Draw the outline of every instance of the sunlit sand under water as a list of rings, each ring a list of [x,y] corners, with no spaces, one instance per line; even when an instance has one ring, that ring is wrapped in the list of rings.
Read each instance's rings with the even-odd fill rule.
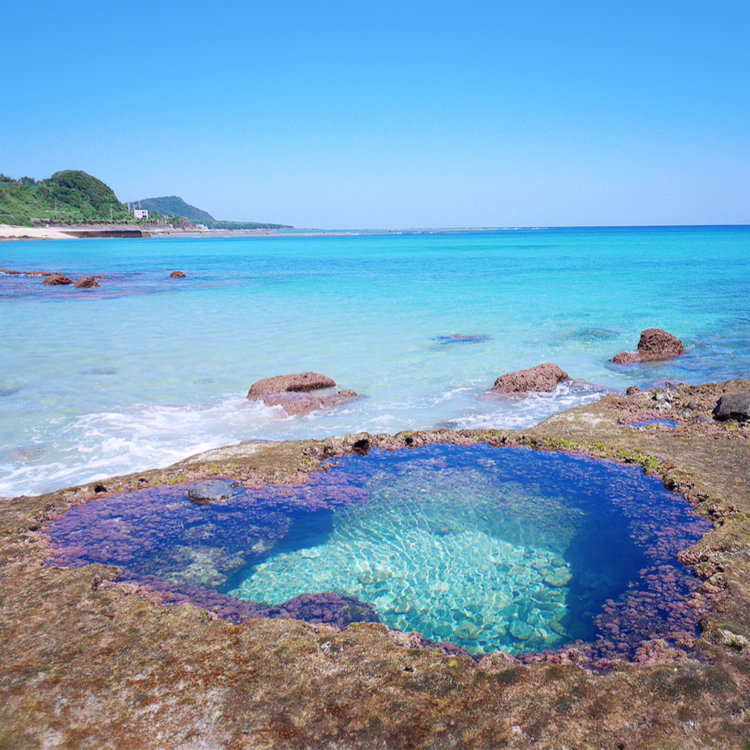
[[[675,557],[711,527],[693,513],[687,503],[635,468],[566,454],[479,445],[467,447],[443,445],[341,458],[303,485],[246,490],[235,487],[231,497],[216,505],[197,505],[187,497],[186,487],[160,488],[115,496],[70,511],[49,528],[61,564],[109,563],[124,566],[124,579],[140,581],[163,594],[166,601],[192,601],[238,621],[258,616],[288,616],[340,625],[375,618],[400,631],[414,631],[434,642],[451,642],[476,655],[501,650],[515,654],[555,648],[579,639],[599,644],[602,652],[621,657],[632,655],[643,640],[660,636],[668,640],[695,633],[698,615],[686,602],[697,581]]]

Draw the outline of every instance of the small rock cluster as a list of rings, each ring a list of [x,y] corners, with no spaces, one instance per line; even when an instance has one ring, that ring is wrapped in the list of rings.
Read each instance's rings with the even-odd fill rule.
[[[42,271],[22,271],[6,268],[0,268],[0,273],[9,276],[21,276],[38,277],[43,278],[42,284],[48,286],[67,286],[72,285],[78,289],[92,289],[101,287],[97,280],[98,279],[106,278],[102,275],[94,275],[80,278],[79,280],[74,282],[69,276],[58,272]],[[178,271],[172,271],[169,275],[170,278],[186,278],[186,273]]]

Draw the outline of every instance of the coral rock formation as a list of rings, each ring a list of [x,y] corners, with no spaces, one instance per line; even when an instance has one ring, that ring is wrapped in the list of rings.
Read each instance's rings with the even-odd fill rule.
[[[73,283],[72,279],[62,274],[58,273],[55,273],[51,275],[44,278],[43,285],[69,285]]]
[[[356,393],[350,390],[341,390],[335,393],[316,394],[312,392],[335,387],[335,381],[327,376],[308,371],[301,373],[282,375],[261,380],[252,385],[246,397],[251,400],[259,400],[268,406],[281,406],[288,415],[303,415],[319,409],[334,407],[358,397]]]
[[[78,280],[75,284],[75,288],[82,289],[98,288],[100,286],[95,277],[91,276],[92,277],[85,277]]]
[[[641,334],[636,352],[622,352],[614,356],[611,361],[617,364],[630,364],[639,362],[654,361],[675,358],[685,353],[683,342],[662,329],[653,328],[644,330]]]
[[[492,391],[504,393],[553,392],[560,382],[569,378],[568,374],[555,364],[551,363],[545,363],[534,367],[502,375],[496,379]]]

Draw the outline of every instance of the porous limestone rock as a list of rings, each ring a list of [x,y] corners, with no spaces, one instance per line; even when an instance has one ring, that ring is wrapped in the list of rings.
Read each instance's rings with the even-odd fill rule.
[[[334,407],[356,398],[357,394],[350,390],[341,390],[335,393],[312,393],[335,387],[335,380],[325,375],[309,371],[307,372],[275,376],[261,380],[252,385],[247,395],[249,400],[258,400],[268,406],[281,406],[288,415],[303,415],[320,409]]]
[[[72,279],[62,274],[58,273],[54,273],[44,278],[43,285],[69,285],[73,283]]]
[[[75,284],[75,288],[80,289],[84,289],[97,288],[100,286],[98,282],[94,276],[80,278]]]
[[[617,364],[630,364],[640,362],[655,361],[674,358],[686,353],[682,341],[664,330],[656,328],[651,328],[642,331],[636,351],[622,352],[614,356],[611,361]]]
[[[505,393],[552,392],[560,382],[569,378],[568,374],[555,364],[551,363],[545,363],[534,367],[502,375],[496,379],[492,391],[496,392]]]

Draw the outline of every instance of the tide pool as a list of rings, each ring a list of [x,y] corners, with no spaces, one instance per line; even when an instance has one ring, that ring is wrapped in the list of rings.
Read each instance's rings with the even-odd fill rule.
[[[447,425],[454,427],[527,427],[560,410],[599,398],[604,392],[672,377],[690,383],[747,376],[750,370],[750,229],[742,227],[559,229],[433,233],[375,233],[359,236],[196,238],[24,242],[0,244],[0,268],[61,271],[75,277],[103,273],[100,290],[43,287],[39,278],[0,275],[0,496],[37,493],[106,476],[160,466],[205,449],[244,440],[304,438],[364,430],[382,432]],[[258,378],[305,370],[321,371],[364,396],[336,411],[298,418],[246,401],[247,390]],[[481,400],[499,374],[548,361],[556,362],[573,377],[590,384],[565,384],[554,393],[521,399]],[[675,361],[623,367],[607,362],[614,353],[635,347],[641,329],[661,326],[684,340],[689,352]],[[472,334],[477,340],[440,339],[454,334]],[[187,279],[168,279],[174,269],[185,271]]]
[[[395,630],[418,633],[433,642],[448,641],[473,653],[542,651],[581,639],[593,643],[600,654],[633,655],[643,639],[695,634],[700,614],[687,603],[698,582],[675,556],[712,527],[696,515],[684,499],[667,493],[658,479],[644,476],[639,468],[558,453],[481,445],[432,445],[411,450],[381,451],[329,461],[324,472],[311,474],[307,483],[248,489],[224,479],[184,486],[157,487],[113,496],[72,509],[48,527],[58,564],[100,563],[122,567],[122,580],[141,583],[168,602],[189,601],[239,621],[255,617],[291,617],[346,626],[349,622],[379,620]],[[218,484],[223,495],[207,505],[199,487]]]

